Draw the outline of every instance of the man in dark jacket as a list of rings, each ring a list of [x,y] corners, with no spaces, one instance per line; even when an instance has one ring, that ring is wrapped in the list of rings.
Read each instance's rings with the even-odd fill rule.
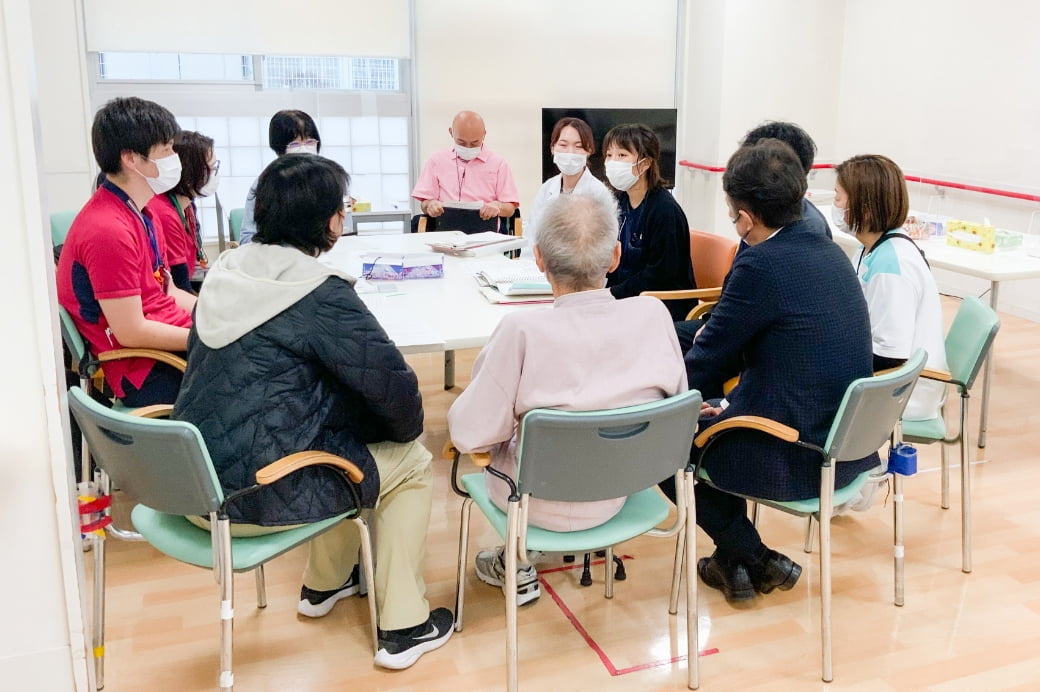
[[[359,500],[364,507],[375,507],[376,538],[375,591],[380,627],[376,664],[390,668],[408,668],[424,653],[443,645],[453,632],[453,614],[445,607],[430,611],[421,567],[432,498],[430,454],[417,440],[422,431],[423,409],[416,376],[353,289],[354,279],[316,261],[318,254],[331,248],[343,231],[348,176],[338,164],[312,154],[279,157],[258,179],[255,215],[258,231],[252,243],[223,254],[208,275],[199,297],[188,345],[188,365],[173,417],[192,422],[201,430],[225,494],[253,484],[256,470],[286,455],[313,449],[348,458],[364,471]],[[229,510],[233,533],[271,532],[332,517],[354,508],[354,498],[343,476],[324,466],[304,469],[234,503]],[[353,525],[346,521],[312,540],[298,608],[300,615],[322,617],[339,600],[358,592],[357,563],[359,537]]]
[[[739,373],[741,379],[714,416],[701,421],[702,428],[724,419],[742,415],[764,416],[797,429],[805,440],[822,445],[847,386],[855,379],[873,374],[869,317],[856,276],[842,250],[822,233],[805,231],[801,205],[806,186],[805,175],[791,147],[777,140],[766,139],[738,150],[729,161],[723,181],[732,222],[749,247],[737,255],[719,302],[685,358],[690,388],[700,390],[705,400],[722,396],[722,383]],[[711,447],[702,466],[712,482],[696,484],[697,522],[716,543],[715,554],[698,562],[698,571],[705,584],[722,590],[730,602],[744,601],[777,588],[790,590],[798,579],[802,568],[787,557],[766,547],[746,515],[746,501],[733,493],[782,500],[807,499],[818,495],[820,479],[819,457],[815,453],[750,430],[725,436]],[[836,487],[843,487],[864,471],[878,465],[877,453],[861,460],[837,465]]]

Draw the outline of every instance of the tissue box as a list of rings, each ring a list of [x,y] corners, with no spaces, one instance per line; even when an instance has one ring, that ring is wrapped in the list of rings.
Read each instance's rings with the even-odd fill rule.
[[[991,225],[955,220],[951,220],[946,223],[946,237],[948,245],[990,254],[995,251],[997,230]]]
[[[903,231],[912,238],[916,240],[926,240],[933,237],[939,237],[944,235],[946,230],[944,218],[939,216],[930,214],[916,214],[908,217],[903,226]]]
[[[362,256],[362,278],[373,280],[393,280],[443,278],[443,255],[432,253],[380,254],[367,253]]]

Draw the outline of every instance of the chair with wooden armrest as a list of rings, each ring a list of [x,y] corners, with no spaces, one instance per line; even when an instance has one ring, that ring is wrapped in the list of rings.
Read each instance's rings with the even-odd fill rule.
[[[903,420],[902,425],[903,440],[926,444],[939,442],[941,446],[941,505],[944,510],[949,508],[949,465],[948,445],[960,443],[962,534],[962,571],[969,574],[972,569],[971,513],[971,487],[969,449],[969,427],[967,423],[970,391],[998,333],[1000,324],[998,315],[980,300],[971,296],[964,298],[945,339],[945,350],[949,372],[925,369],[921,377],[953,385],[959,394],[960,408],[955,436],[948,437],[945,417],[942,412],[935,418],[927,420]]]
[[[199,430],[188,422],[152,419],[147,415],[168,413],[170,406],[161,405],[139,410],[138,417],[103,407],[76,386],[69,390],[70,407],[88,441],[102,474],[102,490],[107,492],[110,478],[137,504],[132,511],[132,522],[150,544],[175,560],[213,570],[220,588],[220,690],[233,690],[232,655],[234,572],[255,571],[258,608],[267,607],[263,564],[308,541],[342,521],[350,520],[359,528],[366,583],[374,584],[371,540],[367,526],[359,514],[361,505],[357,487],[364,475],[351,461],[325,452],[303,451],[278,460],[257,471],[254,484],[225,496]],[[227,510],[232,503],[298,471],[318,464],[341,471],[354,498],[355,510],[296,528],[253,537],[232,537]],[[94,600],[93,645],[98,688],[103,687],[104,659],[104,596],[105,562],[104,541],[97,540],[94,549]],[[375,595],[370,593],[369,604],[374,651],[378,644]],[[188,521],[187,516],[209,517],[210,532]]]
[[[483,473],[468,474],[455,481],[460,453],[448,442],[445,454],[453,459],[452,488],[464,498],[461,519],[455,630],[462,631],[464,580],[467,560],[470,511],[474,503],[505,541],[505,603],[507,627],[507,690],[518,689],[517,564],[526,563],[528,550],[582,554],[604,548],[606,556],[605,598],[613,597],[613,546],[643,534],[672,538],[682,531],[695,536],[693,476],[688,457],[701,403],[700,392],[693,391],[646,404],[602,411],[575,412],[536,408],[521,420],[517,456],[518,475],[515,480],[491,467],[488,454],[472,455],[477,464],[510,485],[508,513],[498,509],[488,495]],[[581,502],[627,497],[621,512],[603,524],[583,531],[555,532],[527,525],[527,505],[530,497],[569,502]],[[687,644],[689,689],[698,688],[698,654],[697,606],[694,541],[689,542],[687,561]],[[658,481],[674,475],[678,492],[676,520],[668,529],[655,528],[668,517],[671,505],[656,489]],[[671,594],[669,613],[677,613],[678,593]]]
[[[860,459],[877,451],[890,438],[909,399],[914,384],[924,365],[926,353],[919,348],[903,366],[887,374],[858,379],[849,385],[836,413],[828,437],[822,447],[801,439],[799,431],[775,421],[757,416],[738,416],[720,421],[698,434],[693,444],[700,449],[696,465],[697,481],[711,484],[711,479],[702,466],[705,455],[715,441],[729,434],[753,431],[757,434],[765,434],[799,447],[813,450],[820,455],[821,469],[820,491],[817,497],[796,501],[778,501],[768,498],[740,495],[751,501],[795,515],[815,517],[820,525],[820,554],[822,678],[826,683],[833,680],[831,638],[831,547],[830,524],[834,507],[855,497],[868,480],[871,471],[864,472],[845,488],[835,489],[835,464]],[[894,505],[895,537],[895,604],[903,605],[902,500],[901,478],[897,473]]]
[[[729,271],[738,248],[738,243],[721,235],[690,229],[690,253],[697,289],[662,291],[645,291],[640,295],[647,295],[664,300],[696,299],[700,302],[686,315],[686,321],[698,319],[709,312],[720,297],[724,280]]]

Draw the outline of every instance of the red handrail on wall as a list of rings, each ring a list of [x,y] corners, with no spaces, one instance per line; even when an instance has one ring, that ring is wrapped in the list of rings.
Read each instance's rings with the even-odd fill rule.
[[[1029,201],[1040,202],[1040,195],[1035,195],[1019,192],[936,179],[910,175],[905,175],[905,179],[910,182],[915,182],[968,191]],[[724,166],[713,166],[705,164],[701,164],[681,159],[678,164],[684,167],[715,173],[721,173],[726,170]],[[812,169],[833,169],[836,164],[825,163],[812,165]]]

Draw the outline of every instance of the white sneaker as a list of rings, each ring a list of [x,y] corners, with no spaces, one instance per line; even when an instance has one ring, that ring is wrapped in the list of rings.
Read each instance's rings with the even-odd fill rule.
[[[476,574],[482,581],[490,585],[505,588],[504,546],[497,549],[478,552],[475,561]],[[517,573],[517,605],[521,606],[534,601],[540,597],[540,585],[537,572],[533,564],[529,564],[525,566],[518,566]]]

